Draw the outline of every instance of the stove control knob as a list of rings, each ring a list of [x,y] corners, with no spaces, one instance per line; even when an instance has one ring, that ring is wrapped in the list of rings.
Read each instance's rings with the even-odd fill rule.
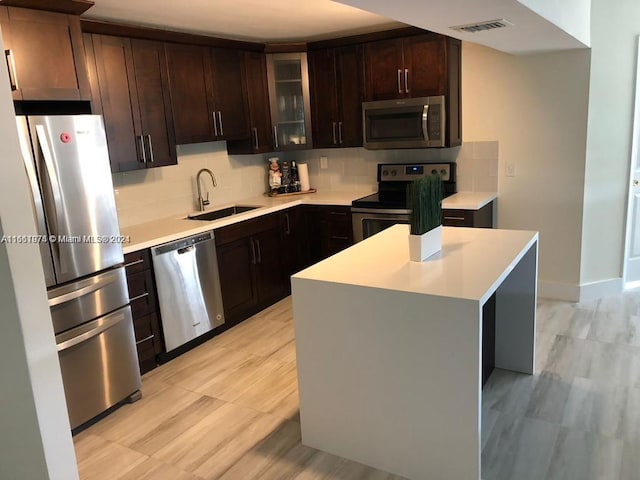
[[[389,173],[388,170],[383,170],[382,172],[382,176],[388,176]]]
[[[442,169],[441,168],[440,173],[443,177],[447,176],[447,172],[448,173],[446,169]]]
[[[396,175],[397,177],[397,170],[393,169],[395,170],[391,170],[391,176],[395,177]]]
[[[432,169],[431,172],[432,175],[434,175],[438,173],[439,172],[435,169]]]

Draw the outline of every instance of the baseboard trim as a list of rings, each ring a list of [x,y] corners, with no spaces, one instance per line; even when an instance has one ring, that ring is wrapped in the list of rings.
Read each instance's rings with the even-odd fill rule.
[[[611,279],[579,285],[550,282],[539,282],[538,287],[538,297],[542,298],[575,302],[590,300],[619,294],[623,292],[623,283],[622,278],[615,278]]]

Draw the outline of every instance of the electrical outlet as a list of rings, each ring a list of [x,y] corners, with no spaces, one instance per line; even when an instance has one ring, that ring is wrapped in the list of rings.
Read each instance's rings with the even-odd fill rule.
[[[325,156],[321,156],[320,159],[320,168],[323,169],[327,169],[328,167],[328,158]]]
[[[516,175],[516,169],[515,164],[511,163],[507,163],[505,167],[505,176],[510,177],[515,177]]]

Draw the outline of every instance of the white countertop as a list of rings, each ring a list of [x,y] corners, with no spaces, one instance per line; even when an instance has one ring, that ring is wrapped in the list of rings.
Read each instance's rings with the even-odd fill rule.
[[[444,199],[442,203],[442,209],[478,210],[497,198],[497,192],[460,192]]]
[[[187,214],[160,219],[145,223],[121,228],[121,235],[129,237],[130,242],[123,244],[123,250],[125,254],[200,233],[302,204],[315,205],[331,205],[350,206],[353,200],[374,193],[371,189],[342,192],[319,192],[307,194],[273,197],[263,196],[247,198],[233,203],[233,205],[246,205],[259,206],[260,208],[213,221],[203,221],[187,219]],[[206,210],[211,211],[224,208],[230,205],[216,205]],[[190,212],[196,214],[202,212]]]
[[[254,210],[213,221],[202,221],[186,219],[188,214],[160,219],[136,225],[121,228],[121,234],[129,238],[130,242],[123,244],[123,250],[125,254],[200,233],[302,204],[313,205],[331,205],[350,206],[352,201],[375,192],[368,188],[363,190],[349,191],[317,192],[308,194],[274,197],[262,196],[249,198],[234,202],[234,205],[252,205],[261,207]],[[451,209],[462,209],[477,210],[497,197],[496,193],[468,192],[459,192],[443,200],[442,208]],[[207,210],[217,210],[229,205],[216,205]],[[195,214],[203,212],[190,212]]]
[[[443,245],[441,251],[423,262],[410,262],[409,257],[408,241],[409,225],[395,225],[343,251],[296,274],[293,278],[297,278],[437,296],[474,300],[484,303],[538,238],[538,232],[527,231],[453,227],[443,227]]]

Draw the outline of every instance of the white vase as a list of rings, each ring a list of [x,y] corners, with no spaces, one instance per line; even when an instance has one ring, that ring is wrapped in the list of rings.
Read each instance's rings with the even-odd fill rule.
[[[422,262],[442,249],[442,225],[440,225],[421,235],[409,235],[409,247],[410,259],[411,261]]]

